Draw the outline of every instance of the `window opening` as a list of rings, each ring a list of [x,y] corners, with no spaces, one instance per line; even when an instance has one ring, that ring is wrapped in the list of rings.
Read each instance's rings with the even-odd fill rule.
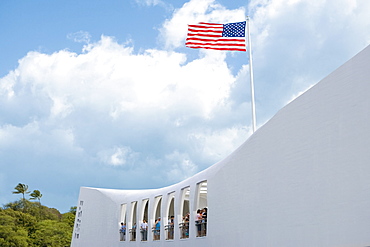
[[[189,238],[189,230],[190,210],[190,187],[187,187],[182,189],[181,198],[181,206],[180,211],[182,215],[182,220],[179,225],[180,231],[180,238],[182,239]]]
[[[197,184],[197,195],[196,208],[197,215],[196,213],[195,223],[197,232],[196,236],[198,237],[202,237],[206,236],[207,232],[207,215],[208,211],[207,198],[207,181],[203,181],[203,182]]]
[[[120,241],[126,241],[126,212],[127,204],[121,204],[121,208],[120,221],[120,227],[119,231],[120,237]]]
[[[167,209],[167,215],[166,213],[167,219],[168,219],[167,224],[165,227],[166,236],[166,240],[173,240],[174,238],[174,214],[174,202],[175,192],[168,194],[168,201],[169,201]]]
[[[131,228],[129,230],[130,237],[130,241],[136,241],[137,223],[137,203],[136,201],[131,203]]]
[[[153,240],[160,240],[161,219],[161,208],[162,196],[159,196],[155,198],[154,217],[154,223],[152,228],[153,236]]]
[[[149,199],[144,199],[142,205],[142,222],[140,226],[141,237],[141,241],[147,241],[148,231],[148,205]]]

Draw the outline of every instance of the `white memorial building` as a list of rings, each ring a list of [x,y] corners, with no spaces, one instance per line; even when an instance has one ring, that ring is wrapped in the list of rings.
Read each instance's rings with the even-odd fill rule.
[[[370,246],[370,45],[365,49],[282,109],[251,136],[236,150],[226,158],[194,176],[179,183],[164,188],[145,190],[119,190],[81,187],[79,197],[71,247],[154,247],[158,246],[169,247],[245,247],[361,247]],[[125,240],[121,242],[119,230],[122,221],[126,226]],[[197,220],[197,210],[207,208],[207,217]],[[147,221],[149,226],[146,236],[139,230],[143,220]],[[161,220],[160,229],[151,229],[159,217]]]

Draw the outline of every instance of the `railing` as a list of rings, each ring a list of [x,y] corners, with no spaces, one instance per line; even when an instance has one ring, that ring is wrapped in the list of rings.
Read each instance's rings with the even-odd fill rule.
[[[146,230],[142,229],[140,230],[141,236],[141,241],[147,241],[148,233],[149,232],[145,229]]]
[[[126,232],[125,231],[121,231],[119,232],[120,236],[120,241],[126,241]]]
[[[153,240],[160,240],[160,229],[156,229],[156,227],[152,227],[153,236]]]
[[[206,218],[196,222],[195,224],[197,232],[197,236],[195,237],[202,237],[206,236],[207,232],[207,222]],[[180,239],[184,239],[189,238],[189,222],[184,222],[186,223],[181,223],[179,224],[180,234]],[[174,226],[175,225],[172,224],[164,226],[164,229],[166,233],[166,240],[173,240],[174,238]],[[153,236],[153,240],[160,240],[160,230],[155,227],[152,228]],[[136,241],[136,228],[131,228],[133,229],[129,229],[130,241]],[[141,236],[141,241],[147,241],[147,233],[149,233],[145,230],[146,231],[140,230]]]
[[[181,236],[180,234],[180,239],[190,238],[189,237],[189,222],[184,222],[186,223],[180,223],[179,225]]]
[[[166,240],[173,240],[174,238],[174,225],[172,224],[168,225],[166,225],[165,228],[166,236]]]
[[[129,229],[130,241],[136,241],[136,228],[131,228],[133,229]]]
[[[207,224],[207,219],[203,219],[195,222],[197,223],[195,224],[197,229],[197,237],[202,237],[206,236]]]

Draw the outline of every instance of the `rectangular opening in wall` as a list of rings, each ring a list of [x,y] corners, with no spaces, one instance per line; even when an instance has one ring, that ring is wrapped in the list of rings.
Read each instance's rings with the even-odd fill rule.
[[[161,214],[162,200],[162,196],[156,196],[154,200],[154,213],[153,211],[154,219],[154,223],[152,228],[153,236],[153,240],[155,241],[160,240],[160,236],[161,222]]]
[[[165,226],[166,240],[173,240],[174,238],[174,232],[175,214],[175,192],[171,192],[173,193],[169,193],[167,199],[167,204],[166,213],[165,215],[167,219],[167,223]]]
[[[130,237],[130,241],[136,241],[137,227],[137,201],[135,201],[131,203],[131,207],[130,220],[129,224],[130,228],[129,231]]]
[[[126,216],[127,204],[121,204],[120,218],[119,222],[120,226],[119,234],[120,232],[120,241],[126,241]]]
[[[186,187],[181,190],[181,203],[180,205],[181,219],[179,219],[180,237],[182,239],[189,238],[189,231],[190,211],[190,187]]]
[[[148,239],[148,231],[149,227],[148,224],[149,214],[148,216],[149,210],[148,212],[149,204],[149,199],[146,199],[142,200],[142,208],[141,215],[140,219],[141,219],[140,229],[141,237],[141,241],[147,241]]]
[[[197,191],[196,201],[195,206],[196,204],[196,213],[197,211],[196,218],[196,224],[195,222],[197,234],[195,235],[198,237],[202,237],[206,236],[207,232],[207,217],[208,209],[207,194],[208,190],[207,185],[207,181],[203,181],[197,184],[196,193]]]

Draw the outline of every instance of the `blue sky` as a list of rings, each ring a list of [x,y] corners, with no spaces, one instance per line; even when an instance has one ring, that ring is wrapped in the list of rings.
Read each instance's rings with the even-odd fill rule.
[[[223,159],[244,142],[251,134],[250,94],[248,74],[248,53],[193,50],[184,46],[188,24],[204,21],[222,23],[243,21],[247,14],[251,17],[251,26],[257,119],[257,127],[261,126],[281,108],[367,46],[370,41],[370,0],[269,0],[233,1],[196,0],[184,1],[136,0],[73,0],[18,0],[2,0],[0,4],[0,153],[0,204],[20,199],[10,191],[19,183],[28,184],[30,190],[39,189],[43,195],[42,203],[65,212],[76,204],[80,186],[125,189],[163,187],[180,181]]]

